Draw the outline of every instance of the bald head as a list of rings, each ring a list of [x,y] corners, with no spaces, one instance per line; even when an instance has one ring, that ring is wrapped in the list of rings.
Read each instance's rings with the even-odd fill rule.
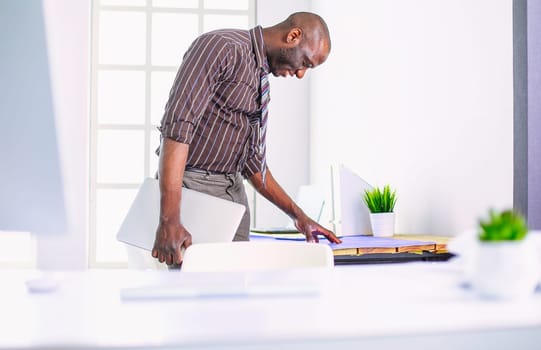
[[[266,51],[271,73],[276,76],[295,76],[302,79],[308,69],[313,68],[323,63],[327,58],[330,52],[331,46],[329,31],[325,22],[319,15],[308,12],[298,12],[290,15],[288,18],[272,27],[263,29],[263,37]]]
[[[284,26],[288,30],[296,27],[302,29],[308,40],[321,41],[327,48],[330,53],[331,44],[329,31],[326,22],[317,14],[309,12],[297,12],[292,14],[284,21],[280,25]]]

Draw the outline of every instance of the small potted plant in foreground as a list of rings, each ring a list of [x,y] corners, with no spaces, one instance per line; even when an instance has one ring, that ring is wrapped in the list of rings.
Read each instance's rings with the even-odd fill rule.
[[[370,212],[370,216],[373,235],[379,237],[389,237],[394,235],[395,215],[393,211],[397,199],[395,191],[390,189],[389,185],[385,185],[382,190],[376,187],[372,190],[366,190],[364,196],[364,200]]]
[[[513,298],[526,296],[532,294],[536,286],[538,277],[536,269],[536,257],[532,245],[528,245],[525,239],[528,229],[525,219],[521,214],[512,210],[506,210],[499,212],[491,210],[488,218],[479,222],[479,232],[478,236],[479,242],[478,249],[472,282],[475,290],[484,297],[497,298]]]

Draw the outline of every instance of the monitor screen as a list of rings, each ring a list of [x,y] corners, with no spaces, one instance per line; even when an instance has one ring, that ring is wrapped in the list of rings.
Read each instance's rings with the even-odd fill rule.
[[[331,168],[332,172],[332,193],[333,191],[332,203],[334,230],[336,234],[347,236],[352,235],[371,235],[372,231],[368,207],[363,199],[365,190],[372,190],[372,186],[354,172],[342,165],[336,165]]]
[[[55,120],[50,81],[44,18],[41,0],[26,0],[24,1],[0,1],[0,165],[0,231],[20,231],[40,233],[63,233],[66,228],[63,191],[60,162],[57,143]]]

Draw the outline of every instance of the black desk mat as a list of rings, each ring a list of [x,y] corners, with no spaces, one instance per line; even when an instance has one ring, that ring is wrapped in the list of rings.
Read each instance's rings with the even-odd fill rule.
[[[345,265],[368,264],[381,264],[400,263],[424,261],[432,262],[437,261],[446,261],[455,256],[451,253],[444,253],[424,252],[420,254],[410,253],[374,253],[358,255],[344,255],[334,256],[335,265]]]

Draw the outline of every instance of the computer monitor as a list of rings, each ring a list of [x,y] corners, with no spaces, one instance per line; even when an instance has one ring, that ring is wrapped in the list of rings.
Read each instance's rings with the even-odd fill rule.
[[[372,235],[371,223],[370,222],[369,210],[363,198],[366,190],[371,190],[372,186],[354,172],[342,165],[335,165],[331,167],[332,211],[332,217],[333,229],[336,234],[341,236],[358,235]]]
[[[301,185],[299,188],[295,201],[298,206],[304,211],[306,215],[317,222],[320,221],[325,201],[323,194],[314,186],[310,185]],[[256,227],[252,227],[251,231],[255,233],[274,234],[278,234],[282,233],[285,234],[298,233],[298,231],[293,220],[290,218],[285,226]]]
[[[1,164],[0,177],[0,231],[20,231],[36,233],[63,233],[66,229],[65,211],[59,153],[57,143],[55,119],[52,98],[42,2],[38,0],[26,0],[24,1],[0,1],[0,160]]]

